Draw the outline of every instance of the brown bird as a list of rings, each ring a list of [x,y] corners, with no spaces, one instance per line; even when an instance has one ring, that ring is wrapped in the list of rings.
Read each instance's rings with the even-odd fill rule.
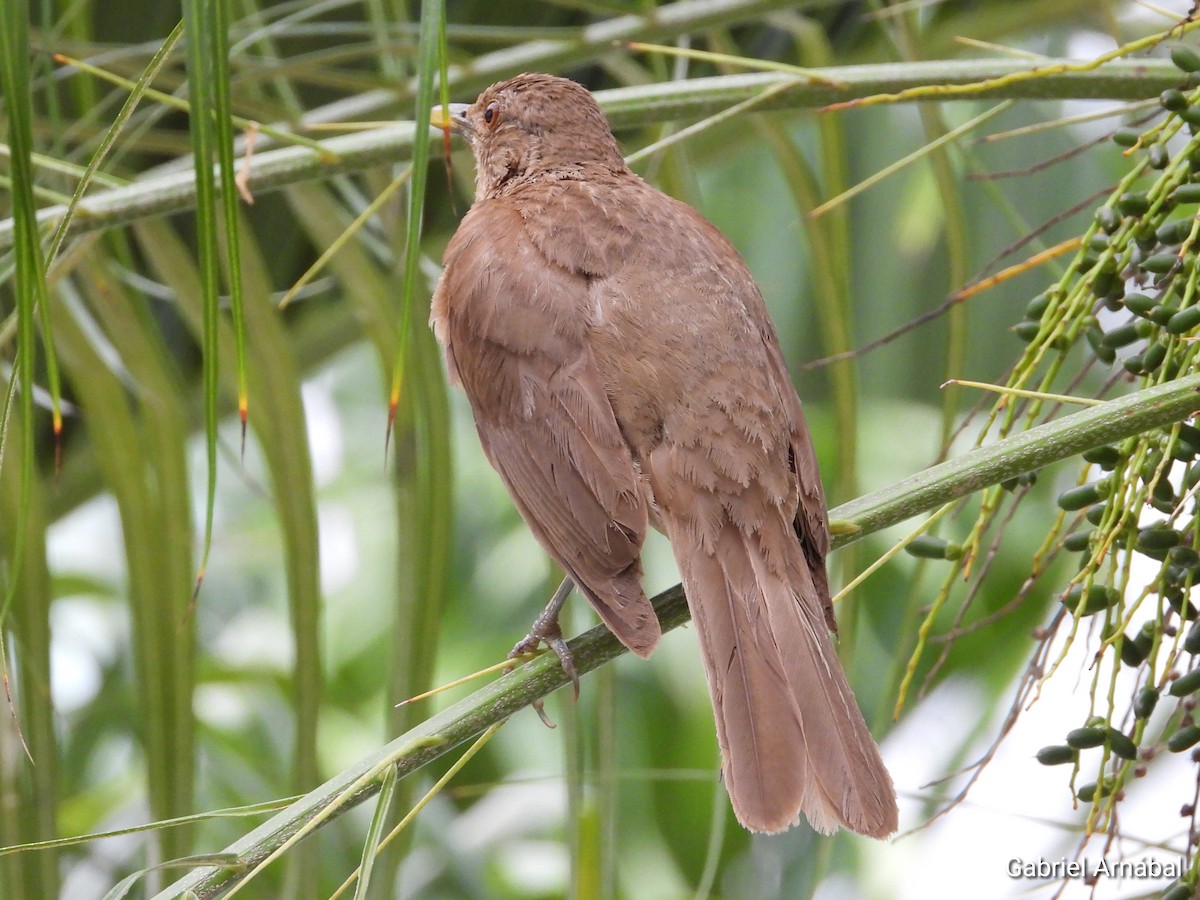
[[[450,374],[469,397],[482,446],[531,530],[624,645],[645,658],[660,641],[660,626],[642,587],[640,554],[648,523],[664,531],[672,544],[698,635],[716,720],[725,783],[739,822],[752,831],[777,832],[796,824],[802,811],[821,833],[841,827],[882,839],[898,827],[894,788],[849,687],[831,639],[834,622],[824,562],[829,544],[826,510],[811,440],[761,294],[733,245],[696,211],[645,183],[627,167],[604,116],[587,89],[567,79],[527,73],[487,88],[473,104],[434,109],[431,122],[450,126],[470,142],[477,163],[476,198],[447,247],[431,316]],[[533,637],[559,638],[552,614]]]

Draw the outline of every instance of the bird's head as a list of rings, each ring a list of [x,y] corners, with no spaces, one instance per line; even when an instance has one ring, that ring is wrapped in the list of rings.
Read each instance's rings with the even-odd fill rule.
[[[431,112],[431,125],[449,128],[468,139],[477,163],[477,198],[494,196],[522,182],[542,178],[582,177],[600,169],[623,171],[626,166],[606,119],[588,90],[572,80],[543,74],[523,74],[488,87],[473,104],[450,104],[447,108],[435,107]]]

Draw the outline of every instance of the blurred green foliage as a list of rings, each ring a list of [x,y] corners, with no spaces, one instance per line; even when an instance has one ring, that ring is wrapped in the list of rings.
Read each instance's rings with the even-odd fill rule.
[[[439,255],[471,197],[470,155],[455,145],[451,178],[430,172],[408,384],[386,454],[387,391],[396,351],[405,204],[381,210],[285,312],[272,305],[397,172],[384,166],[265,192],[240,210],[250,358],[250,435],[243,458],[233,408],[232,330],[223,325],[220,448],[214,542],[202,590],[190,598],[205,509],[195,218],[183,212],[72,239],[51,267],[51,306],[69,406],[59,473],[45,409],[30,435],[10,416],[0,477],[0,585],[16,591],[4,622],[15,716],[0,714],[0,847],[71,836],[291,796],[352,764],[445,700],[394,709],[399,700],[502,659],[558,578],[484,462],[463,397],[448,394],[425,318]],[[894,481],[935,461],[975,398],[938,389],[951,376],[999,382],[1022,348],[1009,329],[1048,279],[1044,270],[1023,275],[970,300],[957,311],[850,362],[809,370],[839,329],[858,347],[916,319],[997,262],[1003,249],[1116,181],[1126,164],[1117,147],[1102,144],[1037,172],[1030,167],[1101,137],[1116,120],[1067,125],[983,144],[973,136],[920,160],[815,222],[808,210],[987,108],[978,100],[931,106],[880,106],[827,115],[805,110],[740,117],[639,163],[638,171],[709,216],[743,252],[771,308],[817,440],[832,504]],[[530,712],[516,716],[419,817],[400,850],[381,858],[371,894],[431,897],[687,897],[705,883],[716,897],[806,897],[835,873],[885,897],[888,887],[863,876],[858,838],[817,839],[807,828],[753,841],[735,825],[715,776],[717,753],[700,665],[687,629],[672,634],[650,663],[625,659],[585,684],[580,704],[556,696],[548,711],[563,727],[548,732]],[[684,2],[676,17],[634,27],[630,35],[805,65],[848,65],[989,54],[951,41],[959,35],[1057,58],[1106,48],[1168,24],[1119,3],[989,0],[906,9],[865,2]],[[419,11],[405,3],[233,3],[231,98],[238,115],[295,126],[343,99],[376,96],[370,119],[410,119]],[[60,52],[134,79],[181,14],[176,7],[119,0],[31,5],[33,137],[40,154],[83,166],[127,93],[51,59]],[[567,41],[544,55],[545,67],[600,89],[727,71],[573,40],[592,22],[654,13],[651,2],[449,2],[447,24],[452,99],[469,101],[481,85],[472,61],[514,47],[522,68],[539,60],[539,39]],[[866,716],[884,741],[917,624],[942,575],[931,564],[900,556],[857,590],[842,610],[842,645]],[[0,858],[0,897],[100,896],[127,874],[182,853],[218,851],[258,819],[224,818]],[[1055,590],[1050,583],[990,626],[954,642],[936,678],[972,684],[981,702],[977,721],[963,727],[961,757],[1009,696]],[[246,889],[246,896],[329,896],[357,864],[370,812],[359,810],[333,823]],[[1016,511],[966,623],[1006,607],[1024,583],[1056,492],[1049,472]],[[189,117],[144,100],[102,171],[124,181],[187,165]],[[1021,101],[987,124],[995,134],[1099,108],[1094,102]],[[894,528],[833,559],[843,582],[906,531]],[[1084,205],[1000,264],[1081,233],[1092,210]],[[648,590],[677,581],[664,540],[648,548]],[[0,256],[0,317],[16,309],[12,254]],[[154,87],[186,96],[183,54],[176,52]],[[15,462],[32,439],[39,468],[23,502]],[[630,152],[677,128],[667,122],[618,134]],[[0,319],[0,384],[12,378],[13,328]],[[403,809],[450,764],[443,760],[399,792]],[[74,179],[40,165],[37,188],[69,195]],[[165,670],[185,679],[168,702],[150,702]],[[12,215],[7,163],[0,157],[0,219]],[[26,522],[21,568],[11,558],[17,521]],[[934,630],[951,629],[958,608],[948,608]],[[907,824],[931,808],[906,801]],[[1000,181],[974,176],[1028,169]],[[937,657],[925,655],[917,685]]]

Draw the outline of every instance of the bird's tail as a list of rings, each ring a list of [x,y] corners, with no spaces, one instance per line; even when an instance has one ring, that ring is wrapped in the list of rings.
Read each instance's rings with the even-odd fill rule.
[[[824,615],[825,603],[796,539],[771,543],[773,548],[785,546],[784,559],[766,549],[759,535],[727,520],[703,542],[690,527],[667,516],[664,522],[676,556],[698,634],[715,716],[724,778],[737,819],[751,831],[778,832],[796,823],[802,811],[816,830],[828,834],[840,827],[881,839],[898,828],[894,786],[856,703],[835,650]],[[780,520],[761,527],[789,527]]]

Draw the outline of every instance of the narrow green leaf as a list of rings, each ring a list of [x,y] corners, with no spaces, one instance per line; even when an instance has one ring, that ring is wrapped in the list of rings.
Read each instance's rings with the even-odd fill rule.
[[[169,56],[182,34],[182,23],[179,23],[156,52],[147,68],[132,90],[120,112],[111,124],[77,183],[63,216],[58,222],[46,253],[47,260],[52,263],[59,250],[80,202],[92,183],[102,163],[152,80]],[[51,400],[52,424],[56,450],[56,470],[60,467],[62,434],[61,383],[48,308],[43,303],[41,315],[43,339],[46,345],[48,386]]]
[[[193,106],[188,100],[145,86],[82,60],[59,54],[55,57],[61,63],[126,90],[152,100],[165,107],[190,114]],[[241,128],[257,127],[262,134],[286,145],[296,145],[316,151],[321,159],[328,161],[336,159],[335,155],[327,150],[322,143],[298,134],[232,114],[229,118],[232,125]]]
[[[203,547],[194,592],[199,593],[206,569],[212,542],[217,476],[219,377],[218,331],[220,316],[219,232],[215,214],[216,194],[214,166],[218,136],[212,112],[215,104],[215,32],[223,20],[217,10],[223,0],[184,0],[183,7],[187,41],[187,68],[190,97],[189,123],[194,162],[197,237],[204,308],[202,338],[206,455],[208,469]]]
[[[411,331],[413,298],[420,275],[420,242],[423,220],[425,191],[428,173],[429,141],[417,138],[412,145],[412,176],[409,186],[409,199],[397,353],[394,365],[389,401],[388,431],[390,435],[402,392],[409,336]],[[414,113],[416,135],[428,134],[434,81],[438,68],[439,51],[441,47],[445,13],[443,0],[426,0],[421,6],[417,85]]]
[[[87,165],[78,175],[75,189],[53,233],[46,255],[49,262],[53,263],[74,219],[80,203],[90,187],[101,175],[99,169],[111,150],[152,82],[175,48],[183,33],[183,24],[181,20],[175,27],[154,54],[140,78],[133,83],[130,94],[105,133]]]
[[[0,574],[8,568],[19,600],[11,606],[0,641],[0,679],[3,683],[0,708],[0,786],[8,812],[0,818],[0,844],[49,840],[56,834],[62,789],[57,727],[62,723],[43,690],[50,680],[50,610],[53,593],[46,555],[47,519],[43,478],[36,473],[31,481],[24,481],[20,468],[0,469]],[[53,897],[59,895],[59,855],[51,852],[5,860],[0,866],[0,896],[25,897]],[[17,456],[23,452],[22,444],[32,441],[14,421],[8,437]],[[20,560],[13,560],[7,556],[17,525],[26,531]]]
[[[8,442],[7,438],[9,425],[18,378],[14,367],[5,385],[3,401],[0,405],[0,473],[4,468],[4,458]],[[0,610],[0,626],[3,622],[3,614]]]
[[[228,854],[197,854],[137,870],[120,881],[104,895],[103,900],[122,900],[136,884],[149,874],[169,869],[204,865],[227,866],[236,866],[238,862],[237,858]]]
[[[145,724],[139,733],[145,759],[147,793],[152,813],[158,819],[181,815],[192,809],[195,731],[192,703],[195,638],[189,611],[194,576],[192,551],[194,538],[186,446],[189,433],[188,398],[179,394],[172,361],[153,316],[114,278],[106,265],[93,256],[77,280],[64,280],[59,290],[70,293],[71,303],[55,304],[53,320],[65,363],[65,372],[88,423],[88,448],[117,504],[120,515],[131,612],[135,679]],[[92,329],[76,311],[90,306],[96,313],[91,320],[107,329],[103,336],[119,354],[124,367],[117,373],[97,348]],[[163,859],[184,853],[189,835],[185,829],[171,829],[156,834]]]
[[[376,857],[381,839],[389,818],[389,813],[396,789],[397,777],[395,768],[388,768],[383,776],[379,795],[364,844],[354,896],[356,900],[366,900]]]
[[[0,847],[0,856],[70,847],[77,847],[99,840],[159,830],[178,825],[200,823],[216,819],[255,816],[277,811],[299,798],[288,798],[188,815],[116,829],[43,841],[31,842]]]
[[[18,402],[21,432],[26,437],[22,442],[21,471],[22,499],[19,505],[21,512],[14,534],[9,576],[0,610],[0,630],[14,599],[24,545],[28,538],[24,512],[29,508],[28,490],[34,476],[34,396],[36,353],[35,313],[47,305],[44,258],[42,254],[33,189],[34,179],[31,159],[33,151],[31,91],[29,76],[28,11],[25,3],[0,3],[0,91],[5,95],[12,174],[11,198],[15,257],[15,286],[17,313],[17,351],[11,378],[19,381]]]
[[[233,157],[232,105],[230,93],[229,49],[228,42],[229,20],[229,0],[208,0],[211,4],[211,71],[214,105],[211,123],[214,127],[214,137],[221,176],[219,184],[221,205],[224,216],[225,251],[227,266],[226,279],[229,291],[236,350],[237,404],[241,427],[241,450],[244,457],[248,409],[246,362],[246,332],[244,320],[244,309],[239,212],[239,193],[236,185]]]
[[[267,256],[254,238],[252,229],[242,221],[246,295],[258,299],[244,308],[244,329],[248,345],[254,349],[247,366],[247,384],[255,399],[255,414],[251,424],[270,474],[270,487],[284,541],[283,554],[295,656],[293,696],[295,715],[294,748],[291,783],[295,790],[305,790],[320,779],[317,748],[318,720],[322,699],[320,554],[315,490],[307,420],[301,393],[303,375],[284,322],[266,298],[270,293]],[[318,866],[312,854],[296,854],[289,860],[289,895],[301,897],[316,890]],[[228,339],[223,341],[223,372],[232,372]],[[226,391],[233,388],[231,377],[222,378]]]
[[[2,740],[10,747],[19,746],[32,760],[14,751],[0,771],[0,789],[14,809],[5,815],[0,834],[27,839],[53,837],[57,810],[57,755],[53,726],[53,712],[39,690],[49,680],[49,580],[45,562],[45,527],[35,462],[36,315],[39,308],[46,317],[49,305],[34,193],[33,116],[29,67],[29,27],[26,3],[0,3],[0,90],[8,120],[14,248],[17,349],[6,388],[0,446],[6,445],[15,423],[20,453],[14,492],[12,470],[0,470],[0,478],[7,482],[0,533],[0,646],[13,634],[22,650],[15,672],[9,669],[7,652],[0,655],[0,678],[5,688],[0,708],[0,732],[14,731]],[[49,856],[2,867],[0,887],[12,886],[15,895],[53,896],[58,893],[57,858]],[[49,328],[43,330],[47,348],[47,371],[57,380]],[[15,422],[9,418],[15,396],[19,414]],[[17,696],[11,694],[15,673]],[[56,417],[56,435],[62,420]]]

